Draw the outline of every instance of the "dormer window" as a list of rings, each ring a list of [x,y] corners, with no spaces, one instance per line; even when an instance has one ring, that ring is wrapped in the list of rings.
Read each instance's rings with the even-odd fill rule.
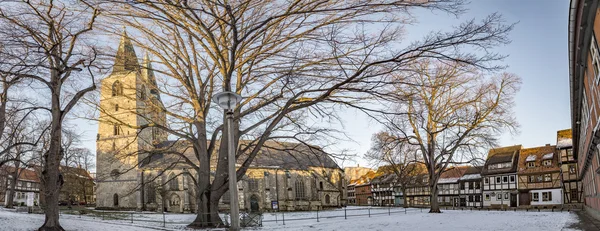
[[[527,162],[527,167],[530,168],[534,168],[535,166],[535,162],[534,161],[531,161]]]
[[[544,166],[548,167],[552,165],[552,160],[544,160],[543,162],[543,166]]]

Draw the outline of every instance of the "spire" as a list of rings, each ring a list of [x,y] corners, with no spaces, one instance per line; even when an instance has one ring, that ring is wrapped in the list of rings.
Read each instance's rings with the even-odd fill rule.
[[[135,71],[139,69],[139,65],[135,51],[130,39],[127,34],[125,28],[124,28],[123,32],[117,52],[115,58],[115,62],[113,68],[113,73],[127,72],[131,71]]]
[[[142,77],[150,86],[150,93],[156,97],[158,99],[160,99],[157,88],[157,83],[154,74],[152,65],[148,52],[146,52],[143,59],[142,64]]]

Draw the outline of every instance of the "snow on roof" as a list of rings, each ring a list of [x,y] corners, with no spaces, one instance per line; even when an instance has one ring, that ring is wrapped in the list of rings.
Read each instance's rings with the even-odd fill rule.
[[[460,179],[458,178],[441,178],[438,180],[438,184],[456,183]]]
[[[536,155],[531,155],[527,156],[526,160],[527,162],[531,161],[535,161],[536,159]]]
[[[481,177],[481,175],[479,174],[467,174],[463,176],[459,179],[462,180],[473,180],[480,179]]]
[[[556,147],[560,149],[561,148],[572,147],[572,139],[568,138],[562,138],[564,139],[559,139],[557,142],[557,143]]]
[[[554,154],[555,153],[547,153],[549,154],[544,154],[542,158],[543,160],[548,159],[552,159]]]

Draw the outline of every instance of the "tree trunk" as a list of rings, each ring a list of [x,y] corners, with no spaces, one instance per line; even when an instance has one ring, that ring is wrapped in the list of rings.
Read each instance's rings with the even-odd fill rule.
[[[197,196],[197,215],[195,219],[192,223],[187,226],[188,228],[197,229],[218,227],[222,227],[223,223],[219,216],[218,211],[218,199],[211,203],[211,194],[207,189],[206,191]]]
[[[437,183],[433,183],[435,184],[431,184],[430,189],[431,194],[430,205],[430,209],[429,213],[441,213],[439,206],[438,200],[438,196]]]
[[[408,208],[409,206],[406,195],[407,195],[406,192],[406,191],[405,187],[402,187],[403,202],[403,206],[404,208]]]
[[[45,199],[46,206],[44,211],[45,215],[45,223],[37,230],[42,231],[49,231],[64,230],[59,223],[59,209],[58,204],[60,191],[63,181],[62,177],[60,177],[59,167],[61,160],[62,115],[60,108],[60,100],[58,96],[60,91],[54,91],[52,99],[52,120],[50,134],[51,138],[50,142],[50,146],[48,150],[44,155],[43,160],[44,164],[43,165],[42,177],[43,195]]]

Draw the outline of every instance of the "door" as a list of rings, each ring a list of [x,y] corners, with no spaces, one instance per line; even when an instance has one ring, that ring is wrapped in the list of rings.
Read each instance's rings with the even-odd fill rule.
[[[512,194],[511,192],[510,197],[510,207],[517,207],[517,194]]]
[[[259,204],[258,199],[256,195],[252,195],[250,199],[250,206],[251,212],[258,212],[259,210]]]
[[[530,194],[527,192],[522,192],[521,194],[520,192],[519,200],[519,204],[522,205],[530,205]],[[512,204],[511,205],[512,207]]]

